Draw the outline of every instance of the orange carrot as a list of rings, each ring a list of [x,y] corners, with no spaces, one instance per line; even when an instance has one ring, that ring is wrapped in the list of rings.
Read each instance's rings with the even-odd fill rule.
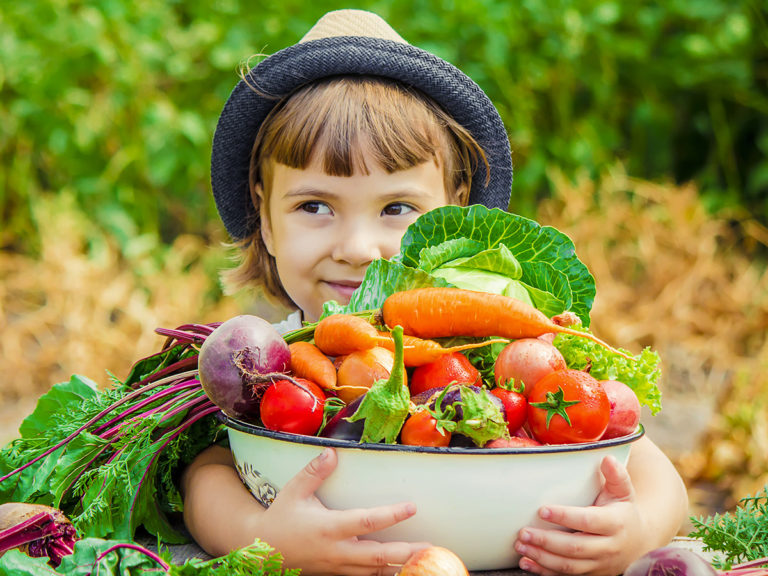
[[[405,366],[410,367],[420,366],[434,361],[444,355],[469,349],[477,348],[495,343],[508,342],[508,340],[502,339],[494,339],[476,343],[472,343],[448,347],[442,347],[439,343],[432,340],[419,338],[415,336],[407,336],[403,335],[404,353],[404,362]],[[394,341],[391,339],[378,345],[394,352]],[[389,333],[385,332],[379,332],[380,336],[387,337]]]
[[[294,376],[304,378],[313,382],[325,390],[329,390],[336,389],[337,372],[331,360],[314,345],[308,342],[298,341],[289,345],[291,371]]]
[[[360,350],[370,349],[386,341],[391,340],[391,337],[382,337],[372,325],[363,318],[347,314],[335,314],[324,318],[315,326],[314,339],[315,345],[325,354],[333,357],[347,354]]]
[[[386,299],[382,308],[384,323],[390,327],[401,325],[405,333],[423,338],[462,336],[481,337],[494,336],[513,339],[536,337],[551,332],[570,334],[589,339],[626,358],[631,357],[615,349],[593,335],[556,324],[536,308],[513,297],[456,288],[421,288],[394,293]]]

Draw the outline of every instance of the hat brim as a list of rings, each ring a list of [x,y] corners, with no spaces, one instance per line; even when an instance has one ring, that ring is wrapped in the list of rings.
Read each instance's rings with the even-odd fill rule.
[[[212,145],[211,180],[216,206],[228,232],[233,239],[244,239],[253,232],[254,212],[250,199],[249,182],[250,156],[256,135],[263,121],[282,96],[311,81],[335,75],[366,75],[387,77],[416,88],[434,99],[449,114],[469,131],[484,151],[491,169],[487,185],[485,167],[481,164],[473,178],[468,203],[508,209],[512,180],[512,165],[509,141],[505,128],[496,108],[478,85],[456,67],[428,52],[408,44],[368,37],[343,36],[315,40],[294,45],[269,56],[249,71],[233,90],[225,105],[217,125]]]

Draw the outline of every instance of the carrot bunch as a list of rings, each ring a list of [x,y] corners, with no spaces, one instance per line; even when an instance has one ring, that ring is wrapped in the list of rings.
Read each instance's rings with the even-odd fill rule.
[[[420,288],[395,293],[386,299],[377,319],[389,329],[399,325],[404,329],[404,362],[406,367],[418,367],[432,362],[445,355],[512,339],[535,338],[548,333],[565,333],[589,339],[622,356],[627,356],[591,334],[573,329],[549,318],[534,307],[513,297],[457,288]],[[394,352],[394,343],[389,331],[379,330],[365,318],[351,314],[335,314],[322,319],[314,326],[314,344],[307,342],[296,342],[290,345],[292,369],[295,375],[314,381],[327,390],[358,388],[362,394],[370,384],[355,371],[355,382],[339,383],[337,379],[339,368],[346,358],[353,356],[361,362],[387,364],[379,348]],[[458,346],[444,347],[432,338],[458,336],[483,338],[483,341]],[[337,358],[336,367],[330,358]]]

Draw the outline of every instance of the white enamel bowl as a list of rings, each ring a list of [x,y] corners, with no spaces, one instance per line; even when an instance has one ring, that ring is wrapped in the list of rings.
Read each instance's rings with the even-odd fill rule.
[[[417,513],[412,518],[369,536],[379,541],[425,541],[450,549],[460,557],[470,570],[493,570],[516,566],[519,558],[512,546],[517,533],[523,526],[544,526],[535,513],[544,504],[591,505],[600,490],[599,465],[603,457],[612,455],[625,464],[632,443],[643,435],[643,429],[623,438],[580,444],[508,449],[435,448],[377,444],[359,444],[354,442],[276,432],[222,416],[221,420],[227,425],[231,449],[241,478],[257,499],[268,505],[279,489],[327,446],[334,447],[338,455],[338,467],[316,494],[327,507],[338,509],[360,508],[409,501],[416,503]]]

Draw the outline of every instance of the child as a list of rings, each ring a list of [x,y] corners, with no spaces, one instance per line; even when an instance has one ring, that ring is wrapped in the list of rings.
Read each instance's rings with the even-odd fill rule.
[[[420,214],[442,205],[476,203],[507,209],[512,172],[508,138],[497,112],[480,88],[450,64],[405,43],[383,20],[367,12],[344,10],[326,14],[298,44],[274,54],[250,71],[232,93],[221,116],[213,143],[212,180],[217,206],[228,232],[242,246],[242,260],[230,279],[237,284],[261,284],[272,296],[297,310],[282,326],[286,331],[318,318],[325,300],[347,301],[372,260],[397,254],[402,233]],[[205,550],[216,556],[252,542],[257,536],[284,554],[286,566],[302,568],[304,574],[395,574],[400,564],[426,543],[380,543],[359,538],[392,525],[418,513],[412,503],[346,511],[326,509],[313,494],[336,467],[335,451],[328,449],[285,485],[269,508],[263,508],[240,481],[228,449],[214,445],[196,458],[183,475],[185,520],[190,533]],[[644,552],[669,542],[687,515],[687,499],[681,479],[662,452],[645,437],[634,444],[627,468],[608,457],[601,465],[605,485],[593,506],[583,508],[554,506],[542,508],[540,517],[574,531],[523,528],[513,544],[522,557],[519,567],[539,574],[618,574]]]

